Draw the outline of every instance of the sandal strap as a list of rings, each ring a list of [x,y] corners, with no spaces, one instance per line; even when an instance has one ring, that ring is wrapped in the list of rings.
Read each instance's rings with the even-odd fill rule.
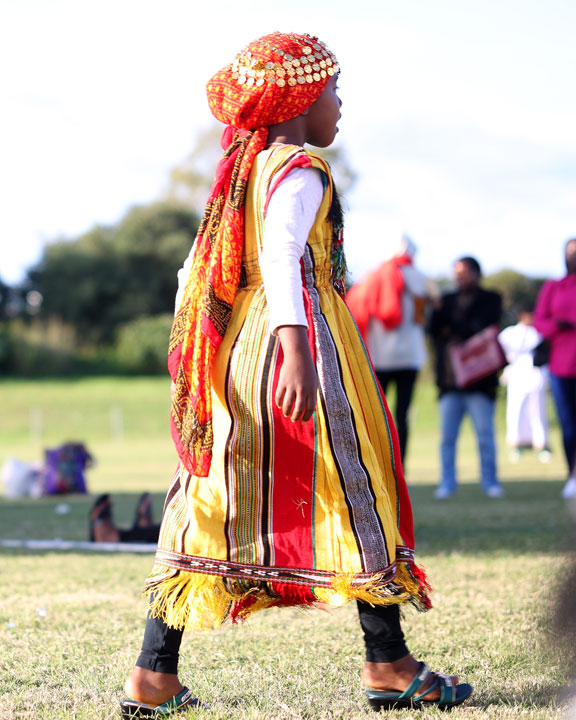
[[[441,705],[452,706],[456,700],[457,692],[457,688],[450,676],[438,674],[433,684],[420,695],[414,698],[414,702],[421,700],[423,705],[436,706]],[[440,685],[440,698],[436,700],[423,701],[423,697]]]
[[[409,686],[407,687],[405,691],[398,696],[399,699],[411,699],[420,689],[427,680],[431,674],[430,669],[426,663],[421,662],[420,667]]]
[[[437,688],[440,683],[438,676],[434,677],[434,681],[419,694],[413,697],[413,702],[416,703],[420,701],[428,694]]]
[[[449,676],[440,675],[439,678],[441,685],[441,692],[440,703],[443,704],[448,703],[452,704],[456,698],[456,687],[453,682],[452,678]]]
[[[167,715],[172,713],[176,710],[187,705],[191,699],[192,693],[186,686],[180,693],[161,705],[154,708],[157,714],[161,715],[165,714]]]

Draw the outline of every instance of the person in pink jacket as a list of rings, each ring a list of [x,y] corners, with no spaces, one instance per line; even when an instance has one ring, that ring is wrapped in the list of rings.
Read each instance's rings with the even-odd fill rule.
[[[576,237],[568,240],[565,246],[566,275],[561,279],[547,281],[543,286],[538,297],[534,318],[534,325],[541,335],[548,340],[550,347],[550,384],[561,429],[569,476],[562,493],[565,498],[576,498]]]

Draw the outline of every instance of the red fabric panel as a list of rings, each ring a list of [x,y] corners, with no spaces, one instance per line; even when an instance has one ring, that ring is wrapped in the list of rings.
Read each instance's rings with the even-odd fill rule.
[[[296,422],[284,417],[281,410],[272,401],[274,430],[273,467],[273,494],[270,505],[274,508],[274,515],[272,519],[272,541],[275,559],[274,564],[284,566],[315,567],[313,551],[313,484],[315,460],[315,428],[313,419],[306,423]],[[308,335],[312,356],[315,361],[313,326],[308,293],[304,290],[304,303],[309,326]],[[273,380],[272,399],[276,391],[283,355],[280,347]]]
[[[264,216],[266,216],[269,203],[272,196],[279,183],[283,180],[290,171],[295,168],[304,168],[313,167],[310,157],[303,151],[302,152],[293,157],[289,163],[279,171],[275,175],[271,184],[266,200],[264,208]]]

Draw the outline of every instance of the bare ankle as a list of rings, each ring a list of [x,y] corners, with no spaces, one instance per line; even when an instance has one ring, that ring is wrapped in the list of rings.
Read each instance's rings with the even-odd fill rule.
[[[177,674],[165,673],[157,672],[138,667],[134,667],[127,679],[124,686],[124,689],[128,697],[136,701],[156,706],[164,703],[180,693],[183,689],[183,686],[179,680]]]
[[[370,687],[379,687],[392,689],[396,689],[395,685],[404,684],[405,680],[413,677],[419,666],[419,664],[411,654],[408,654],[392,662],[366,662],[362,671],[362,680],[364,684]]]

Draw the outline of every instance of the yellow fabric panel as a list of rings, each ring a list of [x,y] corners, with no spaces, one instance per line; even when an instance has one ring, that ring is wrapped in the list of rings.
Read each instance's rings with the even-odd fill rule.
[[[253,291],[241,291],[236,297],[233,315],[226,334],[216,355],[213,371],[212,405],[213,411],[214,449],[209,479],[188,474],[181,465],[179,474],[182,487],[172,499],[164,515],[159,542],[159,546],[180,551],[184,545],[187,554],[225,560],[227,551],[225,525],[227,506],[227,492],[224,474],[224,444],[230,430],[231,420],[226,405],[224,385],[231,347],[241,327],[254,295]]]
[[[363,419],[355,424],[365,432],[360,435],[362,459],[368,470],[376,496],[378,514],[383,521],[389,548],[402,543],[397,530],[396,505],[397,499],[396,482],[393,464],[393,455],[389,437],[391,430],[387,425],[386,417],[381,407],[381,401],[379,393],[365,356],[365,351],[357,330],[349,312],[340,298],[326,298],[328,292],[320,295],[322,308],[329,325],[340,331],[332,333],[345,375],[344,382],[348,390],[348,398],[352,406],[355,417]],[[382,428],[382,423],[386,423],[386,430]]]
[[[356,541],[352,531],[348,510],[337,470],[326,434],[320,432],[318,439],[316,466],[314,529],[315,565],[317,569],[333,570],[337,568],[343,572],[355,573],[363,571]],[[318,422],[322,423],[323,410],[320,405],[317,410]]]

